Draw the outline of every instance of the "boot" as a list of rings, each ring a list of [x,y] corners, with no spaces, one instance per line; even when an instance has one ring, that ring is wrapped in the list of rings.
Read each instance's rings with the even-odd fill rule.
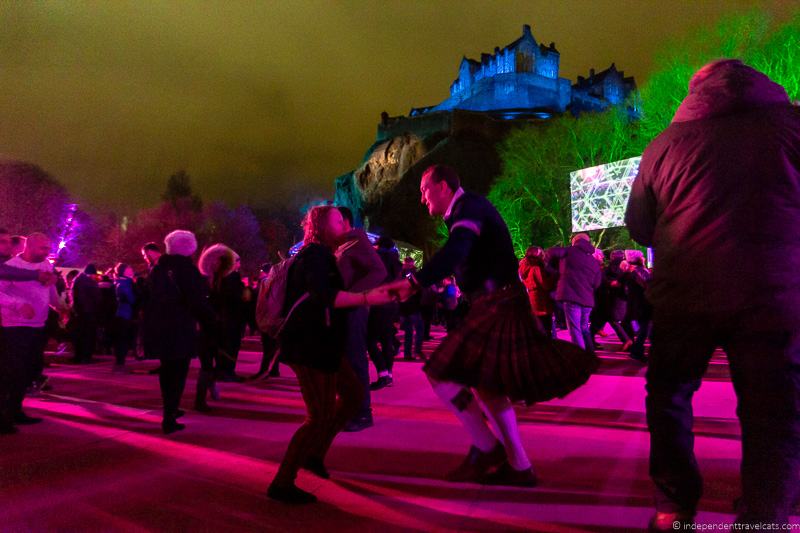
[[[273,482],[268,489],[267,496],[272,499],[285,503],[295,505],[300,505],[313,503],[317,502],[317,497],[312,494],[297,487],[293,484],[284,486],[278,485]]]
[[[494,449],[489,452],[483,452],[475,446],[471,446],[468,454],[459,467],[445,475],[446,480],[454,482],[474,482],[478,481],[482,478],[493,468],[498,467],[506,462],[506,453],[502,443],[498,442]]]
[[[488,485],[516,486],[525,487],[535,487],[538,482],[537,476],[534,472],[532,467],[524,470],[515,470],[507,461],[492,472],[490,472],[479,478],[480,483]]]
[[[216,401],[219,401],[221,396],[220,395],[217,385],[216,379],[212,379],[211,383],[209,385],[209,391],[212,399]]]
[[[207,412],[211,410],[206,400],[210,387],[213,382],[213,376],[212,372],[201,369],[198,375],[196,395],[194,406],[195,410],[201,412]]]

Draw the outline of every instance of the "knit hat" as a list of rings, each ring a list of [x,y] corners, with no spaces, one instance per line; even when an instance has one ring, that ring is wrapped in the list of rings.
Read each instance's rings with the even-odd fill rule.
[[[180,255],[189,257],[194,254],[197,249],[197,241],[195,236],[192,232],[184,230],[175,230],[167,235],[164,240],[167,255]]]

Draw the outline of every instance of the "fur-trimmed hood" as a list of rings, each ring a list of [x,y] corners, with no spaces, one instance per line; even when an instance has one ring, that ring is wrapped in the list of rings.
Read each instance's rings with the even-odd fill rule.
[[[225,268],[220,277],[224,277],[230,274],[234,269],[237,256],[233,250],[227,246],[221,243],[216,243],[204,249],[198,261],[198,268],[203,275],[210,277],[214,275],[220,268]]]

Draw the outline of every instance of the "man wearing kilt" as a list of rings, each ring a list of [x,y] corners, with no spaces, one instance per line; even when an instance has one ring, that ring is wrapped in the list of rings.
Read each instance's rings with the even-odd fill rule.
[[[517,273],[518,262],[515,256],[509,231],[496,209],[483,197],[463,191],[456,170],[444,165],[434,165],[424,172],[420,183],[421,200],[432,216],[443,216],[449,232],[448,242],[421,270],[387,286],[401,299],[406,299],[414,292],[454,274],[470,306],[464,321],[452,330],[423,367],[435,392],[460,420],[472,439],[472,446],[461,465],[446,476],[450,481],[472,481],[495,485],[536,486],[537,478],[522,444],[512,402],[524,401],[527,405],[564,396],[584,383],[597,366],[596,357],[571,344],[551,339],[531,313],[527,295]],[[484,417],[479,403],[483,403],[488,420]]]

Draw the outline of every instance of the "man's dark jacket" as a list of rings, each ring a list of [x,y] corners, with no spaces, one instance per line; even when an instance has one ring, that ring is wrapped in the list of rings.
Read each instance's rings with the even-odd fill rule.
[[[596,248],[587,240],[579,239],[571,246],[564,248],[555,248],[550,250],[551,257],[559,258],[559,275],[554,300],[561,302],[566,302],[578,304],[585,307],[594,307],[594,292],[600,286],[602,279],[601,269],[598,262],[593,256]]]
[[[626,222],[632,237],[639,243],[655,248],[655,265],[647,296],[658,312],[671,313],[737,311],[766,304],[783,316],[800,317],[800,132],[800,110],[789,103],[785,90],[762,74],[741,64],[731,63],[693,81],[688,95],[680,106],[672,122],[645,150],[628,204]]]
[[[102,293],[97,281],[92,277],[85,273],[81,273],[75,279],[72,290],[73,296],[73,310],[79,316],[95,316],[101,313],[102,307]]]
[[[372,289],[380,285],[386,276],[384,265],[376,251],[372,246],[364,230],[360,229],[353,229],[343,237],[343,242],[336,251],[337,265],[341,273],[345,290],[353,292],[360,292]]]

